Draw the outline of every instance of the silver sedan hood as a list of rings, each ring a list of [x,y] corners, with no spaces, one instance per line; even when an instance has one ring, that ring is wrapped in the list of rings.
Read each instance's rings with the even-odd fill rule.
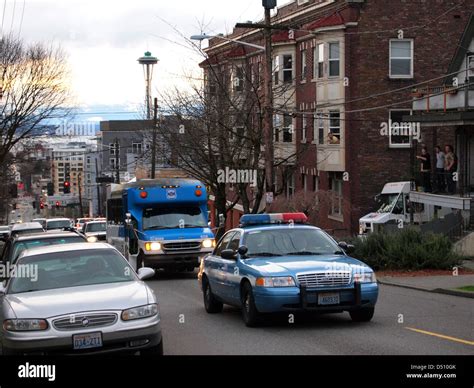
[[[132,282],[103,284],[58,289],[16,294],[10,294],[5,296],[17,318],[48,318],[72,313],[81,312],[102,310],[121,310],[133,307],[145,305],[154,301],[149,301],[146,283],[139,281]]]

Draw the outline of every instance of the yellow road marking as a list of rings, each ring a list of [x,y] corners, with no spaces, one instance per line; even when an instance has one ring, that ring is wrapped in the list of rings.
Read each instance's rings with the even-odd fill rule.
[[[459,342],[460,343],[469,345],[474,346],[474,341],[470,341],[457,338],[440,334],[423,330],[409,327],[404,327],[407,329],[416,332],[436,337],[448,340],[455,342]]]

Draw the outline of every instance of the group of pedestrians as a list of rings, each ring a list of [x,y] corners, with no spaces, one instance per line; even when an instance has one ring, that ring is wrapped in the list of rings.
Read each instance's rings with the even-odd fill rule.
[[[420,161],[420,169],[422,180],[422,185],[425,192],[447,193],[452,195],[456,193],[456,182],[455,173],[457,172],[458,162],[453,146],[449,145],[444,146],[444,152],[439,145],[434,148],[436,160],[435,171],[435,177],[434,181],[435,185],[435,190],[433,190],[432,181],[432,168],[431,157],[425,145],[423,145],[421,149],[421,154],[415,157]]]

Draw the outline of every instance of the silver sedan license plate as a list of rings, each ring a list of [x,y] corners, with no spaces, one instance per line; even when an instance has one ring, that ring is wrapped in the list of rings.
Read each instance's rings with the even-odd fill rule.
[[[102,341],[102,332],[93,333],[73,335],[73,346],[75,350],[95,348],[103,346]]]
[[[322,294],[318,294],[318,304],[321,305],[335,305],[340,304],[340,297],[339,293],[320,293]]]

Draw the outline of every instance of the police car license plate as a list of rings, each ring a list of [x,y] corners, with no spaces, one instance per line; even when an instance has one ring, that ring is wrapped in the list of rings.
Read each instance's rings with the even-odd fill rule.
[[[336,305],[340,303],[340,297],[339,293],[321,293],[323,294],[318,294],[318,304],[321,305]]]

